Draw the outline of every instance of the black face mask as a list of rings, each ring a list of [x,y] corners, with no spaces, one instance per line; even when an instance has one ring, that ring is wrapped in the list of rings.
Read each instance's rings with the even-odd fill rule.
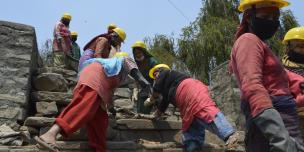
[[[287,56],[288,54],[288,59],[291,61],[298,63],[304,64],[304,55],[298,53],[291,50],[290,49],[288,53]]]
[[[77,40],[77,38],[73,37],[71,38],[72,42],[76,42]]]
[[[62,22],[65,26],[69,27],[70,21],[64,20],[62,20]]]
[[[252,17],[251,20],[250,26],[256,36],[257,35],[262,41],[266,40],[270,38],[275,34],[277,30],[280,25],[280,21],[278,20],[272,20],[264,19],[256,17]]]

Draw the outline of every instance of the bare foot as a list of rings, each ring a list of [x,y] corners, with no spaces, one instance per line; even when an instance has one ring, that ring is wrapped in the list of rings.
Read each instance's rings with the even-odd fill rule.
[[[55,144],[56,140],[56,135],[51,134],[53,133],[47,132],[46,133],[40,136],[39,137],[44,141],[48,143],[50,143]]]

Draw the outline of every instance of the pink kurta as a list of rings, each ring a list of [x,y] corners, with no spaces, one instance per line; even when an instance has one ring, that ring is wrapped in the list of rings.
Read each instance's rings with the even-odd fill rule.
[[[182,129],[183,131],[187,131],[195,117],[200,119],[206,122],[207,123],[209,123],[213,121],[216,115],[220,110],[216,107],[216,105],[211,98],[208,91],[208,87],[201,82],[197,80],[190,78],[183,80],[178,86],[176,92],[176,98],[175,96],[176,105],[179,109],[181,114],[182,122]]]
[[[231,57],[230,68],[236,76],[238,83],[242,93],[241,97],[243,102],[249,102],[252,117],[254,117],[260,113],[265,109],[273,107],[270,97],[271,96],[290,95],[290,93],[287,74],[280,62],[280,60],[274,55],[269,47],[255,35],[250,33],[245,33],[237,39],[234,45],[232,50]]]
[[[53,42],[53,51],[58,52],[58,51],[62,51],[67,54],[68,53],[71,51],[71,45],[70,32],[68,28],[63,23],[59,22],[57,23],[56,23],[53,34],[54,37]],[[61,44],[58,43],[58,40],[61,39]],[[61,48],[60,49],[60,44],[63,47]]]
[[[93,63],[89,65],[81,71],[79,79],[77,85],[75,89],[79,87],[82,83],[83,84],[90,87],[97,92],[102,100],[101,107],[102,105],[103,110],[106,110],[111,103],[112,101],[112,97],[114,93],[115,88],[117,88],[119,84],[119,75],[110,77],[107,77],[104,72],[102,65],[96,62]]]

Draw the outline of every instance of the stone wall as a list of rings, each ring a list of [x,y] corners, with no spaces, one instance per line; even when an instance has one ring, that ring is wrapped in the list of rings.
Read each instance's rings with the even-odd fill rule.
[[[236,126],[238,130],[244,130],[245,128],[245,119],[242,113],[241,114],[240,105],[241,101],[240,100],[240,91],[238,87],[234,76],[229,75],[227,70],[228,62],[225,62],[217,67],[212,71],[211,72],[211,82],[210,89],[212,97],[215,101],[217,105],[231,123]]]
[[[214,69],[211,73],[211,84],[210,88],[212,96],[216,102],[218,106],[222,111],[231,123],[237,126],[238,130],[245,130],[245,119],[240,109],[240,91],[237,85],[237,83],[235,77],[228,74],[227,65],[228,67],[228,62],[225,62]],[[300,118],[300,123],[301,123],[300,127],[302,132],[303,138],[304,136],[304,107],[300,108],[298,108],[298,114]]]
[[[17,121],[23,121],[27,115],[27,111],[30,99],[31,81],[31,77],[32,73],[38,66],[38,57],[39,55],[37,47],[35,31],[33,27],[26,25],[8,22],[4,21],[0,21],[0,125],[5,123],[9,124],[12,128],[18,128]]]

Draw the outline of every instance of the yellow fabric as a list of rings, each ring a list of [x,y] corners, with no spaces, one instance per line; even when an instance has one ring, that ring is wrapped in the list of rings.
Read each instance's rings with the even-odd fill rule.
[[[72,16],[68,13],[64,13],[62,17],[62,18],[70,20],[72,19]]]
[[[132,45],[132,49],[137,48],[142,48],[147,50],[147,48],[146,44],[142,41],[137,41]]]
[[[126,52],[119,52],[115,53],[114,57],[129,57],[129,54]]]
[[[126,34],[124,30],[120,28],[116,28],[112,30],[116,33],[117,33],[122,40],[123,42],[126,38]]]
[[[296,63],[292,61],[288,60],[288,56],[286,54],[282,59],[282,63],[285,67],[298,68],[304,68],[304,64]]]
[[[154,73],[157,69],[162,68],[169,69],[170,71],[170,67],[168,65],[164,64],[157,64],[159,65],[155,65],[151,70],[150,68],[149,74],[150,78],[155,79],[154,74]]]
[[[274,6],[280,8],[290,5],[288,4],[290,3],[284,0],[241,0],[240,4],[239,8],[238,6],[239,11],[244,12],[246,9],[251,8],[252,5],[265,5]]]
[[[285,36],[283,42],[285,45],[288,41],[293,40],[304,40],[304,27],[295,27],[297,28],[293,28],[288,31]]]

